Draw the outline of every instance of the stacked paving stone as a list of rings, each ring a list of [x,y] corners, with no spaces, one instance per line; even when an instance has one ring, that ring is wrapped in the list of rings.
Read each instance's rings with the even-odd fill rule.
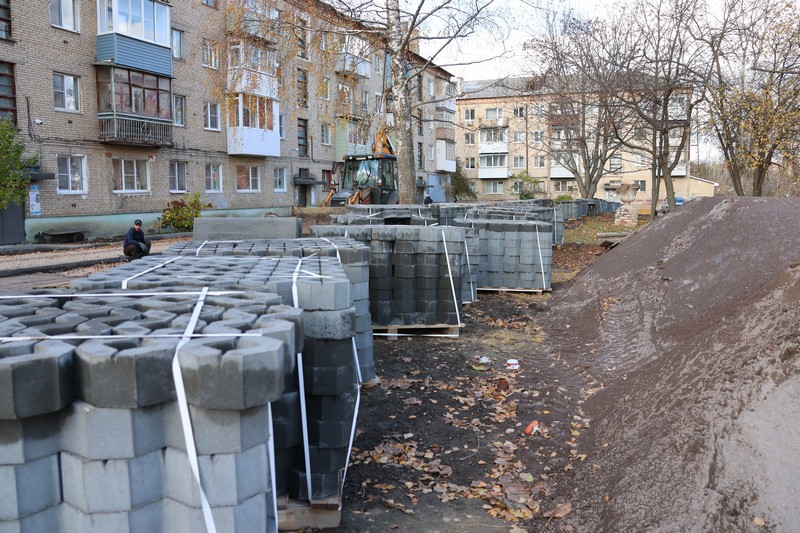
[[[207,293],[202,308],[198,308],[199,294],[121,292],[117,294],[79,294],[68,291],[52,291],[0,299],[0,334],[7,339],[0,346],[0,531],[59,531],[82,532],[135,531],[205,531],[199,486],[191,470],[171,365],[177,352],[194,434],[196,456],[207,501],[218,531],[276,531],[277,523],[271,454],[269,405],[283,395],[285,374],[292,372],[297,324],[279,318],[280,298],[275,294],[253,291],[225,294]],[[187,332],[195,336],[179,344]]]
[[[299,372],[284,375],[285,393],[273,405],[275,442],[277,493],[299,499],[320,499],[339,496],[346,462],[342,449],[349,446],[355,423],[354,403],[347,400],[359,390],[354,344],[356,313],[352,303],[349,281],[337,257],[313,257],[186,256],[149,257],[73,282],[70,288],[94,291],[124,285],[130,289],[155,289],[174,286],[264,290],[276,293],[283,304],[277,316],[298,320],[301,315],[304,339],[296,339],[298,348],[302,345],[304,394],[299,387]],[[335,404],[338,409],[307,410],[308,446],[303,443],[302,400],[309,406]],[[311,478],[307,472],[307,467],[311,467]],[[305,460],[307,449],[310,460]]]
[[[436,224],[437,220],[432,217],[430,207],[426,205],[402,204],[404,205],[348,205],[346,213],[332,216],[333,224],[342,225],[416,225],[427,226]]]
[[[456,226],[478,229],[478,246],[469,253],[471,258],[477,257],[478,281],[479,289],[550,290],[552,275],[551,267],[552,259],[552,225],[544,222],[520,220],[485,220],[480,219],[455,221]],[[474,246],[474,240],[470,243]]]
[[[495,207],[480,207],[469,210],[467,217],[469,219],[500,220],[529,220],[546,222],[552,225],[553,231],[552,239],[553,245],[558,246],[563,245],[564,231],[564,220],[562,212],[552,207],[545,207],[531,203],[527,204],[515,203],[502,204]]]
[[[356,310],[355,327],[355,339],[361,377],[364,382],[374,381],[377,376],[374,362],[372,329],[369,305],[369,246],[350,238],[335,237],[330,239],[312,238],[284,239],[250,239],[234,241],[196,241],[175,244],[164,252],[165,256],[187,255],[192,256],[226,256],[297,257],[321,256],[338,258],[349,281],[353,306]]]
[[[464,292],[464,273],[468,266],[465,244],[465,229],[452,227],[396,226],[312,226],[312,235],[330,237],[347,233],[347,237],[370,244],[370,307],[373,324],[380,326],[414,326],[459,325]]]

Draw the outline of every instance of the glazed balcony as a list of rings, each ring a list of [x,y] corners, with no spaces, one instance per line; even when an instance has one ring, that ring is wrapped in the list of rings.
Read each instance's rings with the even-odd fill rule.
[[[106,143],[123,144],[130,144],[144,146],[172,146],[173,121],[169,119],[162,119],[122,113],[110,112],[98,113],[99,125],[99,140]]]

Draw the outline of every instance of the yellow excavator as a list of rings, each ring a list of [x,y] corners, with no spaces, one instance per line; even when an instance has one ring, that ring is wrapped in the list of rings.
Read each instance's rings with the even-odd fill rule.
[[[344,155],[344,166],[342,176],[341,187],[337,189],[336,184],[331,182],[331,189],[323,204],[325,207],[367,204],[373,204],[390,205],[399,203],[399,192],[397,188],[397,163],[394,148],[389,138],[387,128],[380,128],[376,134],[376,138],[370,154],[350,155]]]

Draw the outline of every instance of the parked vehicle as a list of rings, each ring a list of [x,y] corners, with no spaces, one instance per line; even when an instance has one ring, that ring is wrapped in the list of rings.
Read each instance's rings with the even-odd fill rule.
[[[676,208],[681,206],[685,204],[685,198],[680,196],[675,196],[675,204]],[[669,204],[668,199],[665,198],[662,205],[662,212],[664,213],[668,213],[669,211]]]

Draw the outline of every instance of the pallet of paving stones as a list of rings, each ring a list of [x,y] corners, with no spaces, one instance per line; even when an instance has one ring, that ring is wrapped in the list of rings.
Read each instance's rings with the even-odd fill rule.
[[[406,336],[421,336],[444,337],[451,337],[458,338],[463,325],[432,324],[434,325],[401,325],[373,326],[374,335],[394,339]]]
[[[478,287],[477,291],[481,292],[494,293],[498,293],[515,292],[535,294],[540,294],[548,292],[552,292],[552,288],[530,289],[522,288],[500,287],[485,287],[487,288]]]

